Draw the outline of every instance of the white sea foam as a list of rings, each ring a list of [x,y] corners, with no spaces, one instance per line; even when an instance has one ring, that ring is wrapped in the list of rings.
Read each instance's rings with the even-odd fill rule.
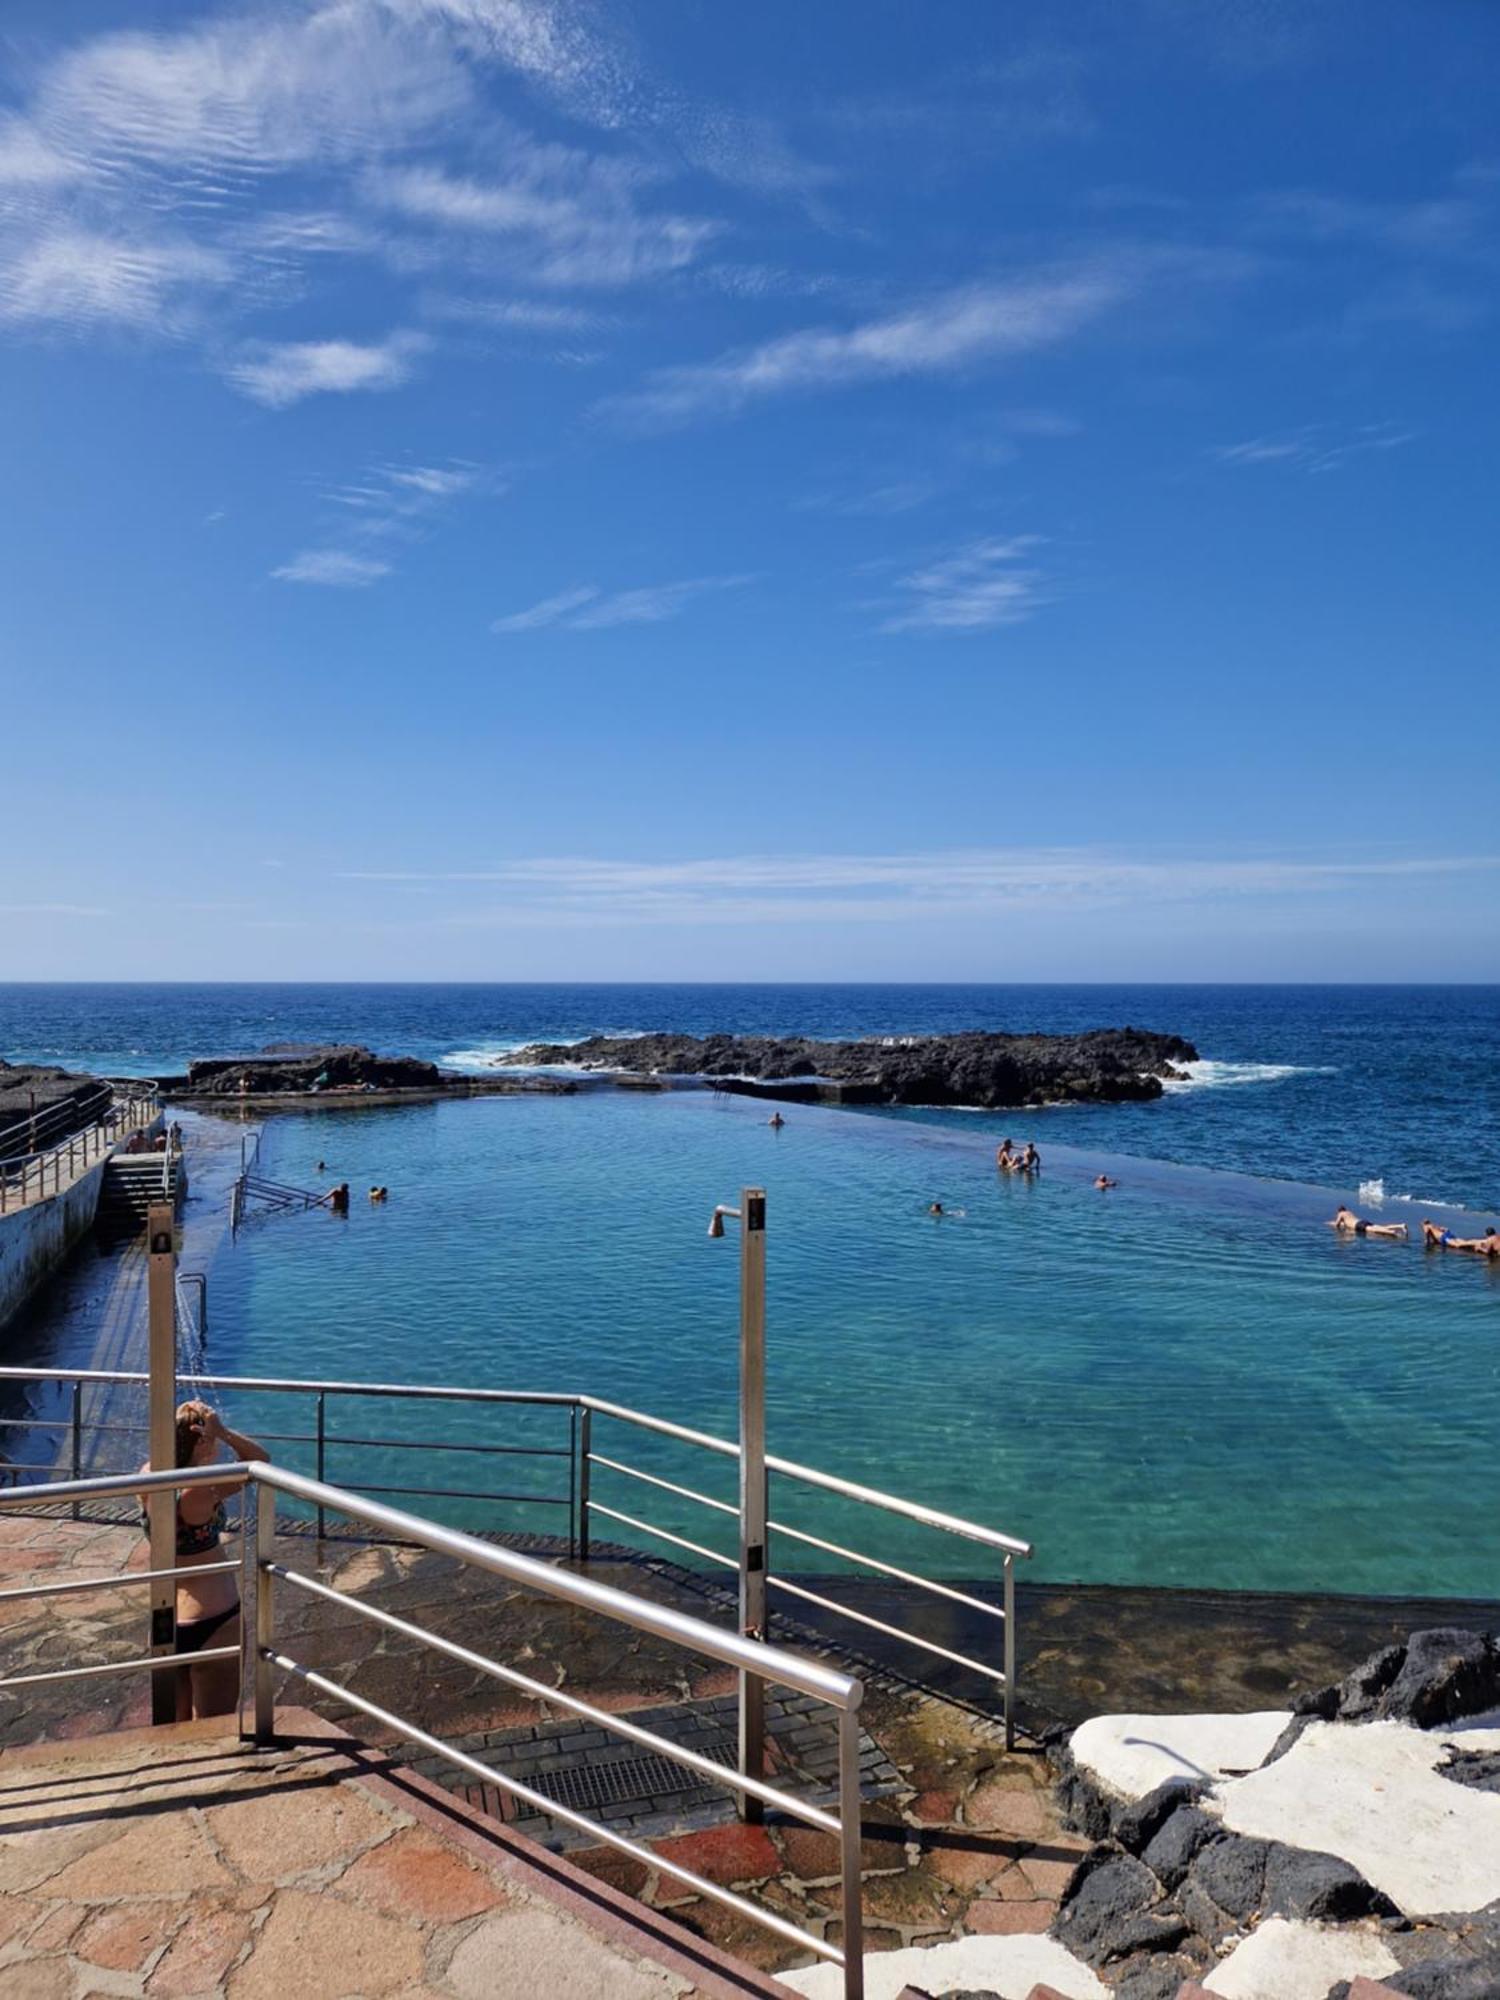
[[[1223,1061],[1202,1059],[1177,1065],[1180,1075],[1163,1081],[1165,1092],[1181,1092],[1196,1089],[1217,1089],[1278,1082],[1297,1075],[1338,1073],[1334,1067]]]
[[[1452,1201],[1449,1197],[1422,1196],[1410,1193],[1388,1193],[1382,1177],[1358,1182],[1358,1198],[1363,1205],[1378,1208],[1395,1203],[1431,1210],[1435,1208],[1467,1212],[1471,1204]]]

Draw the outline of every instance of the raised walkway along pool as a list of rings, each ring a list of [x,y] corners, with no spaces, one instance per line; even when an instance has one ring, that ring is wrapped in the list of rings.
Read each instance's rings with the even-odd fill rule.
[[[272,1179],[299,1186],[349,1180],[355,1195],[347,1220],[319,1211],[253,1220],[211,1260],[209,1365],[214,1373],[587,1392],[732,1437],[736,1410],[736,1254],[705,1234],[711,1207],[753,1182],[770,1190],[769,1437],[771,1450],[1033,1539],[1030,1578],[1226,1589],[1487,1596],[1496,1590],[1494,1523],[1500,1516],[1500,1274],[1476,1260],[1333,1236],[1326,1189],[1048,1147],[1036,1182],[996,1176],[992,1137],[794,1106],[778,1133],[762,1103],[702,1093],[601,1093],[281,1115],[266,1122],[259,1164]],[[329,1473],[350,1482],[464,1486],[454,1466],[363,1446]],[[457,1501],[429,1510],[471,1527],[566,1528],[548,1508]],[[732,1466],[664,1446],[648,1462],[664,1476],[732,1499]],[[700,1509],[657,1490],[644,1513],[692,1539],[732,1548]],[[329,1418],[365,1435],[407,1436],[408,1415],[395,1405]],[[892,1522],[883,1555],[933,1568],[932,1540]],[[506,1418],[514,1442],[567,1445],[549,1411]],[[508,1463],[507,1492],[556,1491],[547,1460]],[[28,1358],[85,1365],[90,1357],[62,1326]],[[838,1541],[841,1502],[815,1496],[799,1522]],[[455,1413],[452,1440],[489,1439],[481,1412]],[[288,1430],[287,1411],[237,1405],[242,1420]],[[1105,1194],[1090,1185],[1104,1163],[1121,1183]]]

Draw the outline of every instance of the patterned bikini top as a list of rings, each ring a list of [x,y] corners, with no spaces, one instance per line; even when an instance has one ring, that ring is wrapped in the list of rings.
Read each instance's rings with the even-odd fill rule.
[[[185,1521],[179,1509],[176,1518],[176,1552],[178,1557],[206,1554],[218,1547],[226,1526],[225,1508],[221,1501],[204,1523],[196,1524]],[[149,1536],[150,1530],[149,1512],[144,1506],[141,1510],[141,1531]]]

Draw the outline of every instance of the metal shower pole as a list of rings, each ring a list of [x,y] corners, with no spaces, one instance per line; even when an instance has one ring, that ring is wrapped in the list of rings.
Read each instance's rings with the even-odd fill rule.
[[[738,1600],[740,1631],[747,1638],[764,1643],[767,1623],[767,1485],[765,1435],[765,1249],[766,1195],[763,1188],[744,1188],[739,1208],[722,1203],[714,1209],[709,1236],[722,1237],[724,1217],[740,1221],[739,1520]],[[765,1774],[765,1683],[759,1676],[741,1668],[738,1698],[738,1761],[740,1773],[763,1781]],[[748,1794],[741,1794],[741,1817],[754,1824],[763,1818],[762,1802]]]

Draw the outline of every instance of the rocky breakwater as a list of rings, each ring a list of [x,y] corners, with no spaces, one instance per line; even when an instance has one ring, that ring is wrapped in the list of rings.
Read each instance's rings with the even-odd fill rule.
[[[672,1076],[754,1094],[836,1103],[886,1105],[950,1105],[996,1109],[1078,1101],[1135,1101],[1156,1098],[1198,1051],[1182,1037],[1126,1027],[1068,1035],[1018,1034],[983,1032],[826,1042],[797,1037],[655,1034],[626,1038],[595,1036],[574,1045],[539,1044],[497,1059],[497,1067],[564,1064],[627,1078]]]
[[[159,1080],[175,1100],[225,1100],[259,1103],[269,1100],[332,1098],[335,1102],[385,1100],[391,1097],[490,1094],[528,1089],[569,1090],[566,1081],[473,1078],[444,1071],[432,1063],[415,1057],[380,1055],[361,1045],[274,1044],[254,1054],[191,1061],[187,1074]]]

